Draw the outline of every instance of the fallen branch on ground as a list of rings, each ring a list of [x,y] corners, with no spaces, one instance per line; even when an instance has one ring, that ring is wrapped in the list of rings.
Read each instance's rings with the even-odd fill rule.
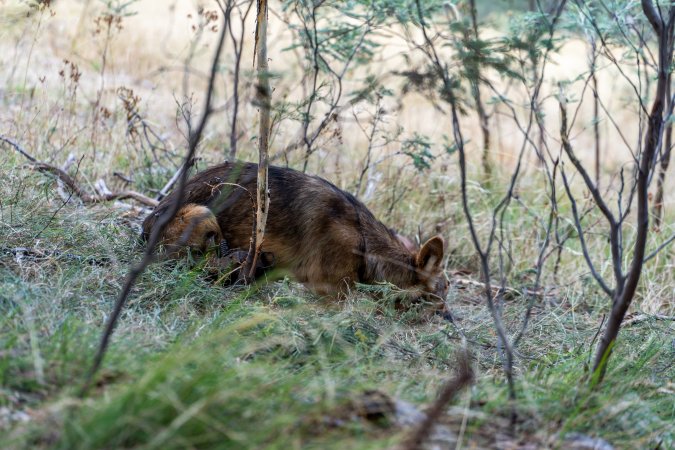
[[[650,320],[675,321],[675,316],[670,316],[659,314],[640,314],[628,319],[623,323],[624,327],[629,326]]]
[[[494,296],[501,292],[503,294],[509,294],[515,297],[520,297],[530,295],[541,298],[551,297],[555,297],[555,294],[551,293],[542,292],[542,289],[534,290],[526,288],[522,289],[518,289],[511,287],[489,286]],[[473,288],[485,290],[485,283],[474,280],[469,278],[457,277],[456,274],[450,274],[452,282],[459,287]]]
[[[41,172],[47,172],[55,175],[58,179],[81,199],[85,203],[96,203],[115,200],[128,199],[133,199],[142,204],[153,207],[157,206],[158,201],[138,192],[130,190],[126,190],[118,192],[107,192],[99,194],[91,194],[85,191],[77,182],[77,181],[62,169],[47,163],[41,162],[24,150],[22,146],[15,141],[5,136],[0,135],[0,140],[10,145],[30,161],[30,167]]]
[[[404,442],[401,446],[402,449],[409,450],[416,450],[422,448],[423,441],[428,438],[434,426],[447,406],[459,392],[472,383],[474,379],[474,373],[472,368],[470,354],[464,350],[459,353],[456,361],[457,371],[456,375],[445,384],[441,390],[438,397],[428,410],[425,419],[411,434]]]
[[[111,260],[108,258],[97,258],[73,254],[56,250],[43,250],[35,248],[23,247],[0,247],[0,254],[10,255],[17,259],[45,260],[51,258],[73,260],[86,263],[91,265],[102,266],[107,266],[111,264]]]

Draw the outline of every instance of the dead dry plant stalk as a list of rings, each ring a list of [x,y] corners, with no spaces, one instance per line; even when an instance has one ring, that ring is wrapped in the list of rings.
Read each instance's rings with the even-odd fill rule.
[[[673,143],[673,132],[672,119],[667,121],[664,144],[662,145],[656,191],[654,198],[653,214],[654,220],[654,229],[658,231],[661,227],[663,219],[664,210],[663,206],[664,200],[664,190],[666,175],[669,167]],[[671,92],[672,90],[672,73],[669,72],[668,76],[666,97],[669,104],[667,108],[669,112],[673,110],[673,100]]]
[[[122,290],[107,321],[93,364],[88,373],[84,384],[80,392],[80,396],[84,397],[88,391],[95,376],[102,362],[117,321],[136,281],[154,259],[155,249],[165,228],[175,216],[183,200],[185,187],[190,166],[194,160],[195,153],[210,115],[213,111],[212,104],[215,82],[218,72],[220,59],[228,26],[229,16],[224,11],[230,11],[229,0],[227,9],[218,2],[223,14],[217,47],[212,61],[202,114],[199,123],[192,130],[189,136],[188,149],[183,165],[185,168],[180,174],[177,187],[177,196],[175,201],[159,216],[150,236],[142,260],[130,269]]]
[[[480,66],[476,63],[476,78],[471,80],[471,91],[476,107],[476,111],[479,118],[479,122],[483,139],[482,165],[485,178],[489,181],[492,176],[492,166],[490,152],[490,145],[491,137],[489,123],[489,117],[486,111],[482,98],[480,86],[481,81]],[[479,35],[475,0],[470,0],[469,4],[471,21],[474,40],[478,41]],[[467,42],[470,38],[467,31],[465,38]]]
[[[271,94],[267,56],[267,41],[268,7],[267,0],[258,0],[257,5],[256,33],[255,38],[258,83],[256,87],[256,100],[260,109],[259,137],[258,142],[259,158],[257,180],[257,188],[255,226],[255,232],[252,236],[250,248],[245,267],[241,272],[250,279],[254,279],[257,262],[263,245],[270,200],[268,185],[269,145]]]
[[[96,98],[92,106],[92,118],[90,138],[90,142],[93,149],[93,158],[96,159],[98,151],[98,138],[99,120],[100,114],[106,109],[101,105],[105,89],[105,75],[108,59],[108,54],[113,35],[114,29],[121,30],[121,23],[122,17],[111,10],[97,17],[95,21],[96,27],[96,34],[99,34],[104,27],[105,31],[103,45],[103,49],[101,53],[101,61],[99,74],[100,84],[96,94]]]
[[[594,37],[590,37],[590,51],[589,62],[591,77],[593,96],[593,126],[594,142],[595,164],[595,182],[597,187],[600,188],[601,148],[600,132],[599,109],[599,90],[597,74],[597,60],[598,56],[596,39]]]
[[[239,110],[240,98],[239,88],[240,84],[241,64],[242,55],[244,44],[244,40],[246,29],[246,20],[252,8],[253,0],[249,0],[246,9],[242,11],[241,4],[236,5],[239,14],[240,24],[240,30],[238,39],[234,34],[232,20],[230,20],[229,27],[229,34],[233,49],[235,61],[233,71],[233,95],[232,97],[233,105],[230,135],[229,160],[235,161],[237,149],[237,144],[239,137],[237,125]]]

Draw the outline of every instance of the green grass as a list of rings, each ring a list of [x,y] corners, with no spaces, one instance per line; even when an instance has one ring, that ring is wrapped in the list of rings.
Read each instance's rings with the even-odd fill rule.
[[[452,372],[453,356],[462,341],[455,326],[419,310],[400,312],[391,307],[388,294],[371,295],[365,287],[340,304],[314,298],[292,281],[280,281],[248,289],[215,287],[183,262],[152,265],[141,278],[124,313],[94,388],[83,400],[76,397],[98,343],[103,323],[118,293],[129,264],[141,256],[136,229],[105,205],[85,208],[67,205],[54,215],[61,202],[44,189],[45,176],[21,170],[8,173],[22,188],[22,195],[11,197],[10,187],[3,192],[2,234],[7,236],[3,248],[39,246],[34,237],[41,229],[39,248],[61,250],[59,257],[19,260],[4,252],[0,261],[0,408],[28,413],[28,422],[0,419],[0,448],[387,448],[402,440],[407,430],[394,422],[370,422],[349,409],[365,391],[378,390],[390,398],[403,400],[423,409]],[[593,390],[585,380],[590,345],[599,323],[594,300],[568,291],[556,296],[555,303],[538,305],[517,358],[518,418],[513,440],[558,448],[567,433],[580,433],[605,439],[620,448],[671,448],[675,443],[674,422],[672,324],[648,319],[623,330],[605,383]],[[489,446],[510,431],[510,408],[489,315],[482,305],[479,290],[451,288],[450,303],[473,348],[478,381],[449,412],[445,425],[458,434],[466,417],[464,445]],[[505,319],[511,331],[516,331],[524,310],[524,300],[517,297],[504,304]]]

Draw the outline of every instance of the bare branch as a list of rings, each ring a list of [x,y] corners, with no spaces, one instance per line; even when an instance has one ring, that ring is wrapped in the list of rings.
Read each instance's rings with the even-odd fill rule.
[[[31,155],[18,143],[12,139],[3,135],[0,135],[0,141],[3,141],[8,144],[15,148],[15,149],[30,161],[34,163],[38,163],[39,161],[37,160]]]
[[[674,241],[675,241],[675,234],[674,234],[660,245],[653,251],[650,254],[644,258],[643,263],[645,263],[657,256],[662,250],[668,246]]]
[[[566,176],[564,171],[561,167],[561,174],[566,192],[571,205],[575,225],[578,235],[584,257],[593,277],[594,277],[604,292],[609,296],[614,296],[614,290],[609,287],[601,275],[597,271],[591,259],[585,239],[584,234],[579,215],[576,201],[573,196]]]
[[[570,143],[567,125],[567,112],[563,99],[559,99],[559,103],[561,116],[561,122],[560,135],[563,148],[568,157],[577,170],[581,175],[595,202],[610,224],[615,224],[616,220],[590,176],[576,155]]]
[[[238,39],[235,37],[232,24],[232,20],[230,20],[228,28],[231,42],[232,42],[234,55],[233,84],[233,107],[230,131],[230,140],[229,159],[234,160],[236,156],[238,139],[240,137],[237,131],[237,125],[239,109],[239,89],[241,69],[241,64],[244,42],[244,38],[246,30],[246,20],[252,8],[254,0],[247,0],[248,4],[244,12],[241,9],[241,4],[237,5],[237,9],[239,13],[240,23],[240,31]],[[228,12],[221,6],[223,13]]]
[[[53,174],[85,203],[97,203],[106,201],[126,199],[133,199],[144,205],[153,207],[157,206],[158,202],[138,192],[130,190],[126,190],[118,192],[106,192],[99,194],[89,194],[67,173],[62,169],[47,163],[41,162],[28,153],[20,144],[8,137],[0,135],[0,140],[5,142],[13,147],[31,162],[30,167],[36,170]]]
[[[229,17],[224,14],[216,50],[211,64],[209,82],[207,88],[203,113],[196,129],[190,134],[188,150],[183,163],[185,167],[180,176],[177,189],[177,199],[159,216],[150,236],[142,260],[130,270],[122,290],[107,321],[94,361],[79,396],[84,396],[88,391],[95,376],[102,362],[117,321],[136,281],[150,263],[154,260],[155,248],[164,230],[176,214],[182,202],[189,167],[193,162],[197,146],[212,110],[212,97],[221,54],[225,39]]]
[[[612,255],[614,274],[617,288],[623,284],[624,278],[622,262],[623,249],[621,239],[621,227],[600,193],[597,187],[593,182],[588,172],[576,156],[569,140],[567,125],[567,114],[565,105],[563,100],[559,97],[559,101],[561,116],[561,122],[560,135],[563,148],[568,157],[579,173],[580,173],[596,204],[607,220],[610,228],[610,244]],[[591,269],[602,288],[607,294],[611,296],[613,291],[607,287],[607,285],[598,278],[594,269]],[[576,208],[574,200],[568,185],[566,184],[565,188],[572,203],[574,212]],[[575,221],[579,230],[581,230],[581,225],[575,212]],[[583,240],[583,233],[579,231],[580,241]],[[587,257],[587,262],[591,268],[590,257]],[[564,171],[560,170],[564,180],[565,180]],[[587,248],[584,253],[587,255]],[[581,247],[585,247],[584,243]]]

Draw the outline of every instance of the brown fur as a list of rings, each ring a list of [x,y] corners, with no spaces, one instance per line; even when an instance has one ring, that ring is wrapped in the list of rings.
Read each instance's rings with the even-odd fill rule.
[[[222,233],[216,217],[210,209],[204,206],[193,203],[188,203],[180,208],[175,217],[167,226],[161,239],[159,244],[163,245],[166,253],[170,257],[178,257],[183,255],[185,248],[190,248],[192,252],[205,254],[209,248],[219,245],[222,239]]]
[[[289,270],[296,278],[318,294],[333,294],[347,291],[355,282],[368,283],[387,281],[405,289],[413,289],[445,299],[447,284],[441,270],[444,243],[440,235],[430,239],[419,250],[408,240],[398,235],[375,218],[365,205],[352,196],[325,180],[290,169],[272,166],[269,170],[269,188],[271,200],[263,250],[274,255],[275,267]],[[174,219],[183,225],[191,208],[204,215],[203,209],[189,204],[208,206],[214,212],[223,238],[231,248],[247,249],[252,230],[254,212],[252,202],[256,187],[257,165],[250,163],[224,163],[199,172],[187,183],[185,191],[185,216]],[[174,201],[175,193],[165,198],[143,224],[144,236],[148,237],[157,218]],[[174,243],[178,232],[164,233],[164,241]],[[205,231],[198,227],[198,237],[190,242],[199,242]],[[213,231],[210,217],[206,229]]]

